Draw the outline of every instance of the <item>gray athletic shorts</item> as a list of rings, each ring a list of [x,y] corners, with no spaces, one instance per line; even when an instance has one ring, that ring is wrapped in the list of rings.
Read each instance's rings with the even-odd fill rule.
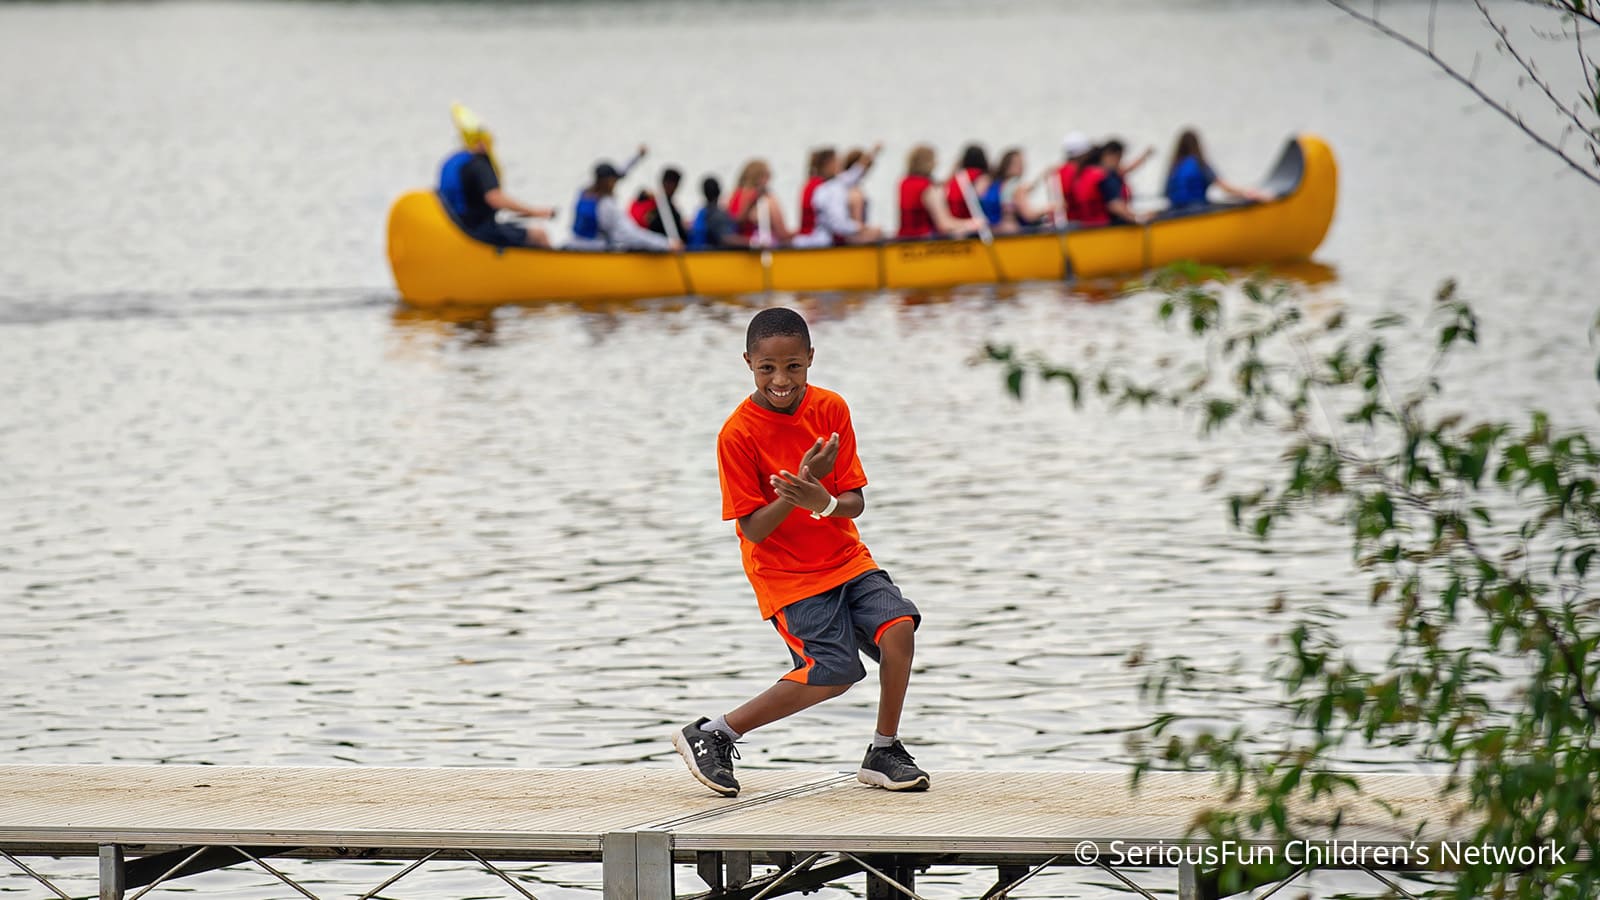
[[[915,629],[920,623],[920,613],[914,604],[905,599],[884,570],[872,570],[826,592],[785,606],[770,619],[790,650],[795,668],[781,679],[809,685],[830,685],[853,684],[867,675],[859,654],[865,653],[876,662],[880,658],[878,642],[884,630],[902,620],[910,619]]]

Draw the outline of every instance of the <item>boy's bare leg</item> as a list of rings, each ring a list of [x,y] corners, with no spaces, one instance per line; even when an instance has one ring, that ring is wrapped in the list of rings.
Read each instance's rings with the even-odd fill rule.
[[[903,621],[885,630],[879,641],[880,660],[879,664],[880,696],[877,721],[877,733],[886,736],[897,736],[912,667],[915,625],[910,621]]]
[[[805,685],[790,681],[779,681],[765,691],[726,715],[725,720],[729,727],[742,734],[806,709],[822,701],[841,695],[849,689],[850,685]],[[900,693],[904,695],[904,683]]]
[[[857,774],[857,781],[894,791],[914,791],[927,790],[931,782],[928,773],[918,767],[897,737],[914,655],[914,625],[909,619],[888,627],[879,638],[880,701],[875,735]]]

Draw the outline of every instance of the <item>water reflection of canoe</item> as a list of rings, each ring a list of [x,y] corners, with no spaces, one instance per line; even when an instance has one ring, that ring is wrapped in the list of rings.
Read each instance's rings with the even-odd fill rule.
[[[1262,188],[1275,197],[1267,202],[1214,206],[1184,215],[1163,217],[1146,226],[1115,226],[995,237],[992,251],[976,239],[904,241],[854,247],[773,250],[768,254],[745,250],[690,252],[679,260],[670,254],[496,248],[467,237],[454,224],[433,192],[411,191],[394,202],[388,221],[388,253],[401,297],[419,307],[698,294],[923,288],[1003,281],[1044,280],[1130,273],[1184,259],[1225,266],[1307,259],[1326,235],[1336,202],[1336,165],[1330,148],[1317,137],[1300,136],[1290,141]]]

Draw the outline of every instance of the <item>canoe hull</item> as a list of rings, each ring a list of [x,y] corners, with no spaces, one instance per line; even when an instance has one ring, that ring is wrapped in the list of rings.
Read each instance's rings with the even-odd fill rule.
[[[976,239],[892,242],[872,246],[773,250],[766,254],[748,250],[711,251],[682,254],[595,252],[492,247],[464,236],[431,191],[411,191],[395,201],[388,219],[388,253],[400,296],[413,306],[485,305],[563,300],[645,298],[688,294],[721,295],[759,292],[938,288],[963,284],[1096,277],[1133,273],[1183,260],[1220,265],[1242,265],[1307,259],[1321,243],[1331,222],[1337,195],[1337,169],[1331,150],[1317,137],[1301,136],[1292,141],[1268,185],[1278,178],[1278,199],[1263,203],[1219,208],[1140,226],[1123,226],[1003,236],[987,247]]]

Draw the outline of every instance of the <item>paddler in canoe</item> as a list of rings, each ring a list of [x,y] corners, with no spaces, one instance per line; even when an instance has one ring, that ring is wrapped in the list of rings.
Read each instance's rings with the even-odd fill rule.
[[[527,217],[549,219],[556,215],[555,208],[526,205],[511,197],[501,187],[497,165],[492,154],[493,136],[471,111],[460,104],[453,104],[452,118],[462,141],[462,149],[446,159],[441,168],[439,179],[439,193],[442,203],[465,233],[478,240],[498,246],[551,247],[551,242],[545,230],[537,226],[498,221],[496,212],[503,210]]]
[[[608,161],[600,161],[595,165],[593,182],[581,191],[576,199],[571,238],[566,243],[567,248],[583,250],[643,250],[674,251],[683,249],[681,242],[640,226],[624,211],[614,195],[617,184],[648,152],[646,145],[640,145],[635,156],[620,169]]]

